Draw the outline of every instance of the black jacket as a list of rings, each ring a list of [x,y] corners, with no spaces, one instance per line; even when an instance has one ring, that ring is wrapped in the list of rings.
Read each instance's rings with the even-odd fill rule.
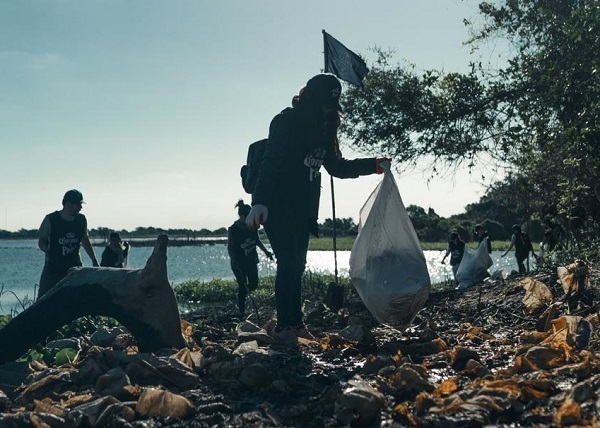
[[[340,178],[353,178],[374,173],[376,166],[375,158],[367,158],[352,160],[347,160],[339,156],[333,142],[319,142],[309,135],[309,120],[304,113],[296,108],[288,108],[276,116],[271,122],[267,147],[252,199],[253,205],[260,204],[267,206],[269,210],[269,219],[280,219],[285,218],[287,222],[304,221],[316,222],[318,217],[320,190],[320,174],[319,170],[322,164],[330,175]]]

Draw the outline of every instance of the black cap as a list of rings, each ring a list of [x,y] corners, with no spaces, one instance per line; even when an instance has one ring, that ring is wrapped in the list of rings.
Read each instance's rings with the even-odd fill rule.
[[[331,74],[319,74],[308,80],[306,87],[315,93],[317,98],[322,105],[329,107],[341,112],[342,110],[339,100],[341,94],[342,88],[341,84],[335,76]]]
[[[117,232],[111,232],[109,236],[110,241],[111,240],[116,239],[119,241],[121,241],[121,238],[119,233]]]
[[[67,202],[75,203],[79,203],[83,204],[84,203],[82,193],[75,189],[74,189],[67,191],[64,196],[62,203],[64,204]]]

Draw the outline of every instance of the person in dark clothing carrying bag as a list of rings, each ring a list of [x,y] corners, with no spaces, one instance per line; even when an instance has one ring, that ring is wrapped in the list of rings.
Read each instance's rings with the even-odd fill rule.
[[[534,257],[538,257],[535,253],[531,242],[527,234],[522,231],[520,225],[514,224],[512,228],[513,233],[509,247],[501,256],[502,257],[506,256],[513,247],[515,248],[515,257],[518,265],[519,273],[526,273],[527,271],[524,262],[528,257],[530,251]]]
[[[488,253],[492,255],[492,247],[491,240],[487,231],[481,224],[477,224],[475,227],[475,233],[479,244],[481,244],[487,238],[487,244]]]
[[[246,299],[247,295],[258,287],[258,254],[256,249],[257,245],[269,259],[273,260],[273,255],[264,245],[260,239],[256,230],[250,230],[246,224],[246,216],[250,213],[251,207],[243,202],[243,200],[239,200],[236,206],[239,218],[228,229],[228,236],[227,247],[232,270],[236,279],[238,286],[238,307],[241,316],[244,316]]]
[[[355,178],[359,176],[383,172],[381,165],[387,158],[369,158],[350,160],[342,158],[337,137],[341,108],[339,104],[341,85],[335,76],[328,74],[319,74],[308,81],[295,100],[294,107],[285,109],[271,121],[267,146],[252,197],[252,209],[246,219],[247,226],[254,230],[263,224],[277,260],[275,291],[277,322],[270,334],[281,342],[294,343],[300,337],[309,340],[315,340],[304,324],[302,311],[301,280],[305,268],[309,237],[309,233],[316,234],[321,183],[319,170],[322,164],[330,175],[341,178]]]
[[[454,278],[456,281],[456,274],[461,261],[464,255],[465,247],[465,243],[461,240],[457,232],[452,232],[449,236],[448,247],[444,256],[441,262],[443,265],[447,256],[450,255],[450,264],[452,268]]]
[[[62,201],[62,209],[51,213],[45,216],[39,229],[38,236],[38,246],[45,254],[45,262],[40,280],[38,298],[40,298],[66,276],[70,267],[83,266],[79,252],[81,245],[90,258],[94,267],[98,267],[98,263],[88,236],[87,223],[85,216],[80,213],[83,203],[83,195],[77,190],[73,189],[66,192]]]

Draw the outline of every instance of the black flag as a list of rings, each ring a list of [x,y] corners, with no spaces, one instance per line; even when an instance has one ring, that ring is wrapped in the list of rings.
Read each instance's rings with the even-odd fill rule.
[[[324,31],[323,30],[324,38],[326,66],[325,72],[330,72],[345,81],[362,88],[363,86],[362,81],[369,71],[364,61],[356,54],[347,48],[340,42]]]

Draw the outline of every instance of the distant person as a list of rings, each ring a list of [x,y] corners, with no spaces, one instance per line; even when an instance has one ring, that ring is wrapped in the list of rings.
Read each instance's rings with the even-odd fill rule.
[[[246,300],[247,295],[258,287],[258,254],[256,249],[257,245],[269,259],[273,260],[273,254],[267,249],[259,238],[257,230],[250,230],[246,224],[246,217],[251,209],[250,205],[245,204],[241,198],[236,205],[237,211],[239,217],[228,229],[228,236],[227,247],[232,270],[235,276],[238,286],[238,307],[240,316],[244,316]]]
[[[560,224],[556,223],[549,219],[544,222],[544,233],[542,243],[540,249],[539,258],[542,263],[545,263],[547,260],[547,255],[553,251],[560,246],[565,235],[565,230]]]
[[[560,224],[556,223],[551,220],[546,220],[544,228],[544,232],[543,245],[545,251],[553,251],[561,242],[565,235],[565,230]]]
[[[530,251],[534,257],[538,257],[535,253],[531,242],[527,233],[523,232],[518,224],[516,224],[511,227],[513,232],[509,248],[500,256],[502,257],[506,256],[511,251],[514,246],[515,250],[515,257],[518,265],[519,273],[526,273],[527,271],[524,262],[529,256]]]
[[[62,201],[63,208],[59,211],[55,211],[45,216],[39,229],[38,236],[38,246],[45,254],[45,262],[40,280],[38,298],[44,295],[61,280],[65,277],[69,268],[83,265],[79,252],[81,245],[91,260],[94,267],[98,267],[98,263],[88,236],[87,221],[84,215],[80,214],[83,202],[82,193],[74,189],[66,192]]]
[[[130,247],[129,242],[123,242],[118,232],[111,232],[109,236],[109,243],[105,248],[102,254],[100,266],[104,267],[123,268],[127,267],[128,258]]]
[[[450,255],[450,263],[453,273],[454,278],[456,281],[456,274],[461,261],[464,255],[465,247],[465,242],[460,239],[458,233],[454,232],[449,235],[448,246],[446,253],[441,262],[443,265],[447,256]]]
[[[309,238],[309,233],[318,234],[317,220],[321,187],[320,167],[324,166],[330,175],[341,178],[355,178],[359,176],[385,172],[381,164],[390,160],[385,158],[344,159],[340,151],[337,133],[340,122],[341,108],[339,102],[342,87],[337,78],[330,74],[320,74],[313,77],[293,100],[291,108],[287,108],[274,117],[270,125],[267,147],[259,172],[252,199],[252,209],[245,222],[253,230],[263,224],[277,259],[277,270],[275,288],[275,296],[277,312],[277,322],[270,334],[279,341],[292,344],[300,337],[310,340],[315,339],[303,322],[301,279],[305,269]]]
[[[480,224],[476,224],[475,229],[476,238],[477,238],[479,244],[481,244],[487,237],[487,245],[488,253],[491,254],[492,252],[492,248],[491,239],[486,229]]]

